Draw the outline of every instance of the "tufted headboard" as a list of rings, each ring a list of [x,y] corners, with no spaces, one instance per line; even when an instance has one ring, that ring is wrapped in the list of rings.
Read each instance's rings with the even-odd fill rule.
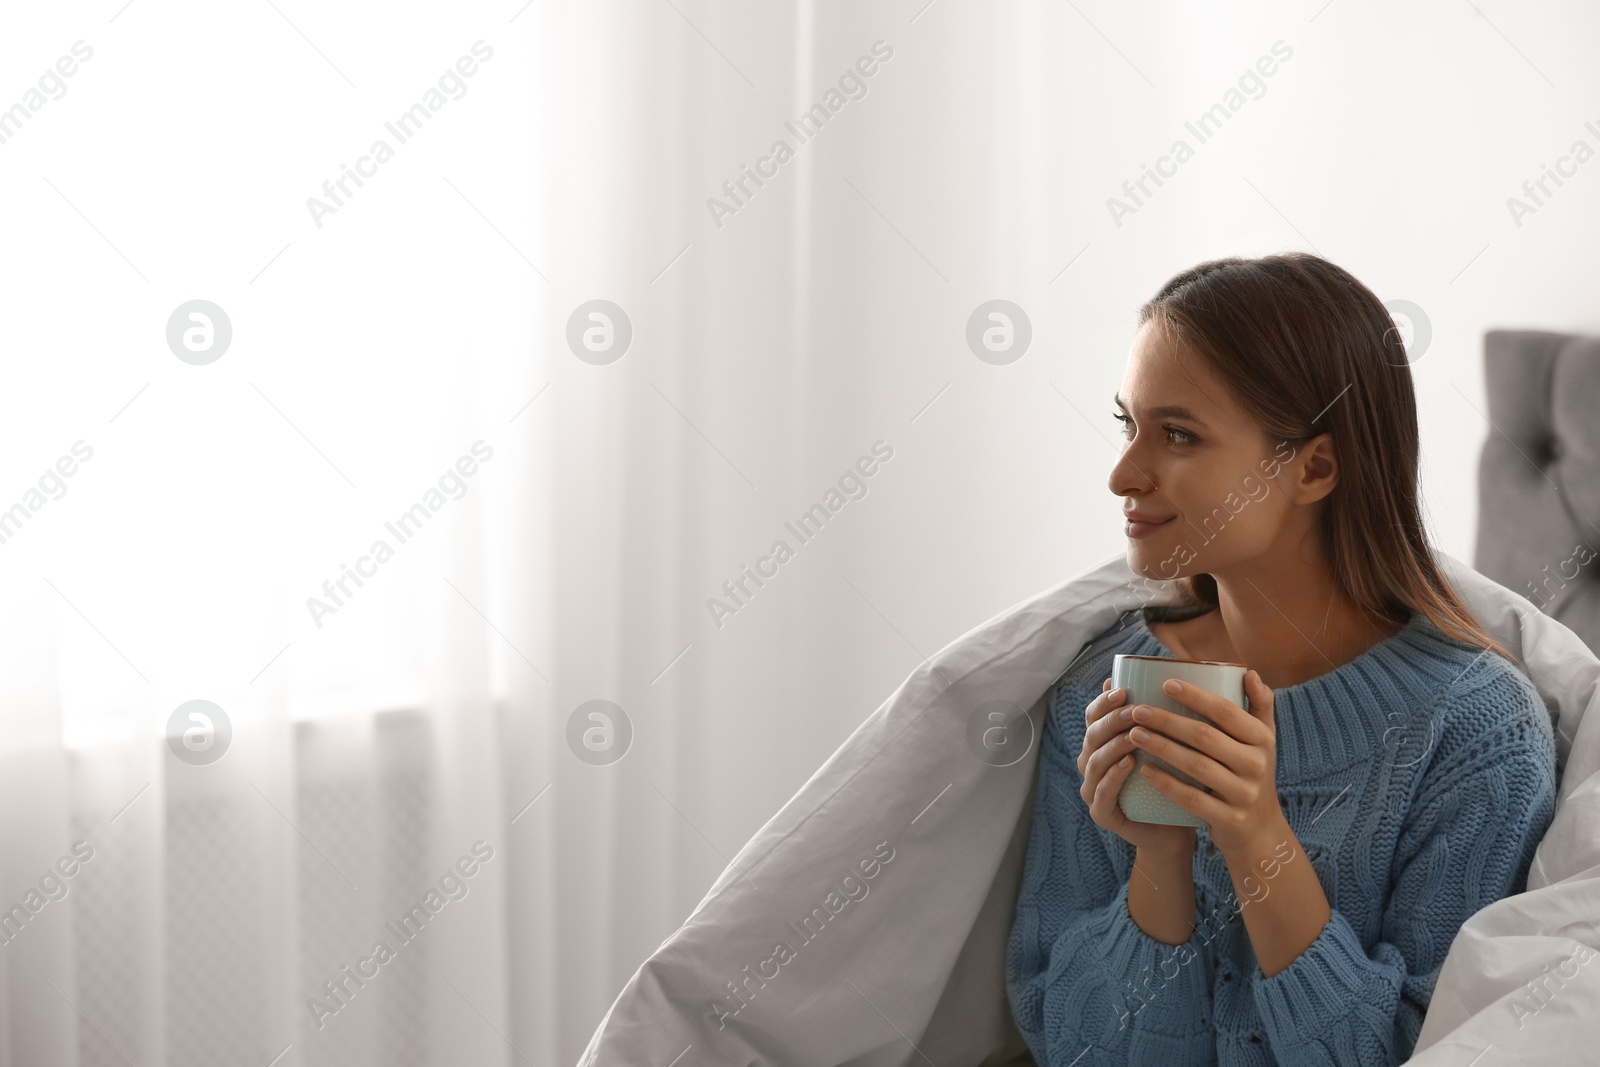
[[[1481,573],[1529,599],[1534,606],[1578,634],[1592,650],[1600,654],[1600,338],[1531,330],[1494,330],[1484,337],[1489,429],[1479,466],[1479,506],[1473,566]]]

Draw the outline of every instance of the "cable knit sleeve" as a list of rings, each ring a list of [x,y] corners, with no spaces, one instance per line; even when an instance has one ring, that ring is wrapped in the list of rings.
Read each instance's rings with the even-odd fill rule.
[[[1070,730],[1044,731],[1028,852],[1006,959],[1007,988],[1017,1024],[1040,1067],[1128,1064],[1202,1064],[1215,1062],[1215,1034],[1210,1022],[1210,963],[1199,930],[1182,946],[1167,945],[1147,936],[1127,911],[1127,889],[1135,850],[1094,824],[1079,793],[1082,781],[1076,765],[1084,728],[1073,737]]]
[[[1316,940],[1285,969],[1269,978],[1253,968],[1254,999],[1279,1062],[1327,1065],[1399,1064],[1411,1057],[1447,950],[1466,918],[1499,899],[1523,891],[1533,854],[1554,816],[1556,792],[1555,747],[1546,710],[1532,685],[1501,660],[1497,671],[1477,671],[1435,710],[1435,721],[1442,723],[1438,749],[1407,815],[1395,849],[1389,890],[1376,939],[1367,945],[1338,907]]]

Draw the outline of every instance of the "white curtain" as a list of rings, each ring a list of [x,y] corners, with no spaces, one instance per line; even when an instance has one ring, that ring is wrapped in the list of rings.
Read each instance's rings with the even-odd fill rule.
[[[690,911],[736,851],[923,658],[999,609],[1119,549],[1109,397],[1119,384],[1134,311],[1168,275],[1203,258],[1313,246],[1432,318],[1433,346],[1417,366],[1434,537],[1452,554],[1471,556],[1481,329],[1504,322],[1594,328],[1580,265],[1598,201],[1574,192],[1513,228],[1501,201],[1582,128],[1558,103],[1590,66],[1558,24],[1590,19],[1572,5],[1542,22],[1513,9],[1433,15],[1351,3],[1167,13],[1159,26],[1118,5],[925,3],[736,5],[684,0],[325,9],[281,2],[241,10],[138,2],[8,13],[0,49],[25,116],[1,125],[0,178],[8,212],[0,510],[21,506],[0,544],[0,908],[20,909],[0,946],[0,1064],[539,1064],[573,1062],[621,984]],[[1121,218],[1107,205],[1281,41],[1293,55],[1174,176]],[[233,337],[213,363],[180,360],[163,332],[176,309],[198,299],[224,309]],[[193,699],[221,707],[232,736],[221,759],[187,762],[173,753],[168,720]],[[1032,339],[1015,361],[983,357],[967,340],[975,310],[996,299],[1022,307]],[[1415,122],[1396,137],[1395,94],[1416,101]]]

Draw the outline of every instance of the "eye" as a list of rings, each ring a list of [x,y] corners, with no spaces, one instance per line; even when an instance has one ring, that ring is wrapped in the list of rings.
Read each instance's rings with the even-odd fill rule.
[[[1199,443],[1199,438],[1193,434],[1175,426],[1169,425],[1164,427],[1172,444],[1183,446],[1188,446]],[[1132,437],[1132,419],[1124,413],[1113,411],[1111,416],[1123,424],[1122,435],[1126,441]]]
[[[1194,435],[1182,429],[1172,426],[1165,427],[1169,435],[1173,435],[1183,439],[1174,443],[1184,445],[1190,445],[1198,443],[1199,439]]]

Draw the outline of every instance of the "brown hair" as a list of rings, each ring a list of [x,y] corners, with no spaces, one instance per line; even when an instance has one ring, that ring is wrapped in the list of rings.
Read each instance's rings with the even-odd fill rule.
[[[1418,493],[1419,436],[1414,389],[1407,352],[1390,314],[1378,297],[1344,269],[1306,252],[1249,259],[1233,257],[1207,261],[1173,276],[1139,312],[1139,326],[1154,320],[1203,356],[1271,440],[1299,443],[1330,432],[1340,478],[1327,499],[1320,530],[1340,591],[1362,610],[1396,623],[1419,611],[1444,633],[1517,662],[1461,601],[1440,570],[1422,524]],[[1177,583],[1189,602],[1214,608],[1218,603],[1215,577],[1202,572]]]

